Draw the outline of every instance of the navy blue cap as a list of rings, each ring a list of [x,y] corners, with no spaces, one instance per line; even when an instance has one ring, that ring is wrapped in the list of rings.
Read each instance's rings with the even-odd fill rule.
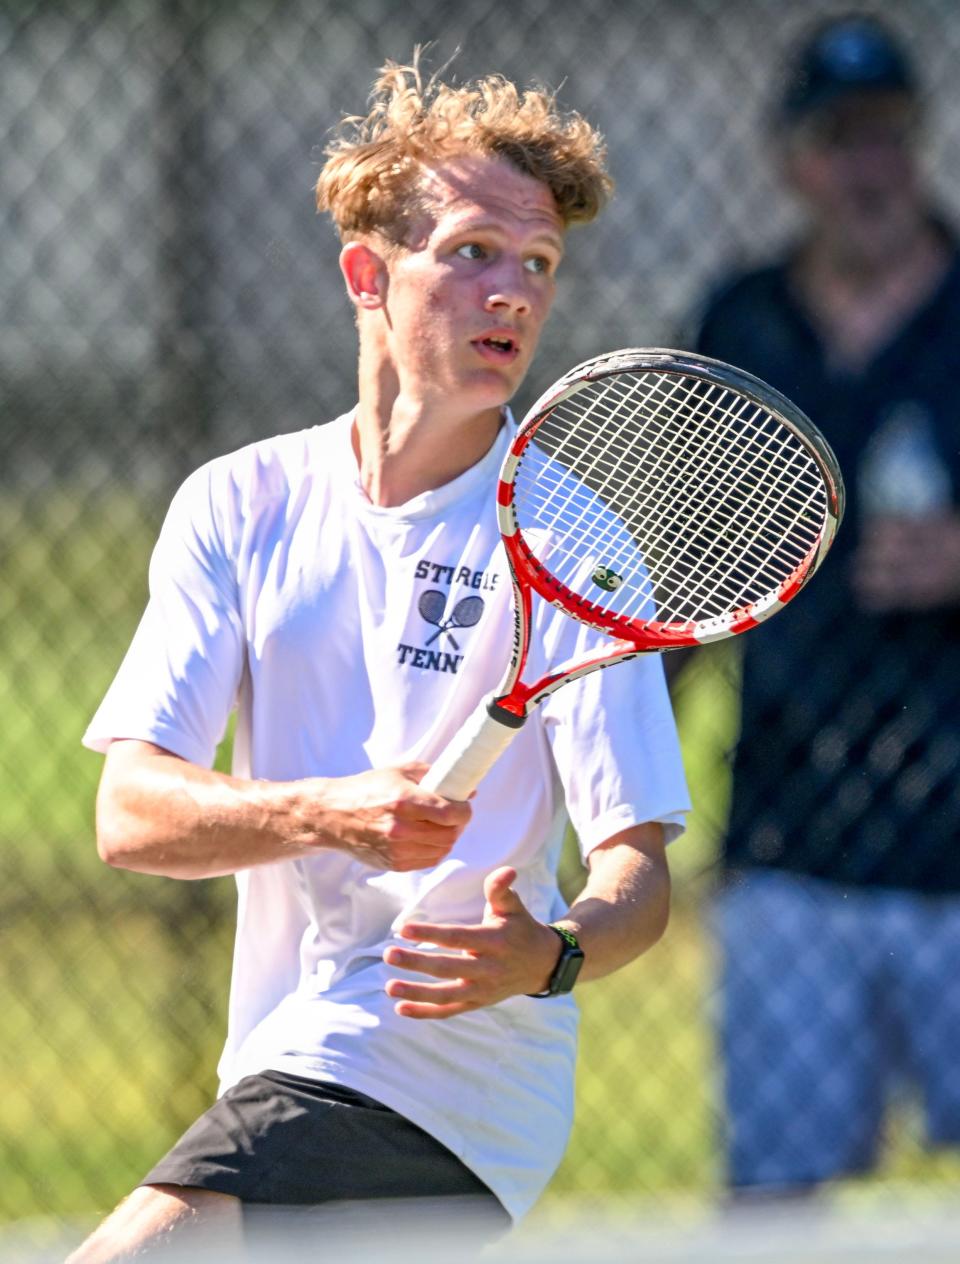
[[[898,91],[913,94],[917,92],[917,79],[906,52],[887,26],[877,19],[867,15],[851,15],[829,21],[818,27],[800,49],[788,71],[782,103],[782,113],[787,122],[853,92]]]

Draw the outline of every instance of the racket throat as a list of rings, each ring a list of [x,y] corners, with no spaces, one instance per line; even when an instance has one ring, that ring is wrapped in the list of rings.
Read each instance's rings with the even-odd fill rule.
[[[528,714],[528,710],[525,704],[514,702],[513,706],[516,710],[507,705],[508,698],[505,694],[500,697],[491,697],[486,703],[486,710],[491,719],[510,729],[520,729],[526,721]]]

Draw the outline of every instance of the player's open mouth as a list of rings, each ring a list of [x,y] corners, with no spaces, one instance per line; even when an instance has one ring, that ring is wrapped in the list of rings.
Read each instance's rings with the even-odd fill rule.
[[[497,363],[510,363],[519,355],[519,347],[515,340],[507,335],[492,334],[473,340],[472,344],[484,358]]]

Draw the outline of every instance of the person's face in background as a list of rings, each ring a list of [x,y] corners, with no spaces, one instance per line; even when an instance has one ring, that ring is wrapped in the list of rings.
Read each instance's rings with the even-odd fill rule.
[[[850,268],[872,270],[885,264],[911,244],[926,215],[926,204],[918,170],[919,118],[916,100],[902,92],[854,93],[814,110],[793,125],[787,135],[784,156],[787,183],[807,211],[815,237],[829,248],[837,263]]]

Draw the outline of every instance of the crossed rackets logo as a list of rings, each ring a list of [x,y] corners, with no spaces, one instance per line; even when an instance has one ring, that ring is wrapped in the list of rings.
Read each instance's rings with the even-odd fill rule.
[[[451,630],[453,628],[467,628],[475,626],[481,617],[485,604],[481,597],[474,595],[463,597],[455,604],[449,615],[446,615],[446,595],[438,590],[426,590],[419,596],[418,609],[422,618],[437,629],[425,642],[428,647],[444,633],[455,650],[459,651],[459,645]]]

